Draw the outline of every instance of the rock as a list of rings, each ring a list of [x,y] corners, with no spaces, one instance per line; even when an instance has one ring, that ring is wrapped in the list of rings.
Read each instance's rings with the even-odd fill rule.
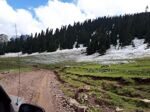
[[[98,108],[101,106],[97,105],[94,107]]]
[[[134,112],[145,112],[142,110],[137,110]]]
[[[84,102],[88,101],[88,95],[84,93],[78,93],[76,97],[78,97],[76,99],[80,102],[84,103]]]
[[[125,109],[122,109],[118,107],[116,107],[116,112],[121,112]]]
[[[70,98],[68,101],[69,105],[72,105],[70,106],[76,105],[76,106],[80,104],[74,99]]]
[[[68,101],[68,104],[74,108],[76,110],[78,111],[76,112],[87,112],[88,107],[86,106],[82,106],[74,99],[70,98]]]
[[[90,89],[90,86],[86,85],[87,86],[84,86],[78,89],[77,93],[78,91],[78,93],[90,91],[91,87]]]
[[[88,95],[86,93],[91,89],[89,85],[88,87],[87,85],[83,87],[78,89],[75,94],[75,99],[81,103],[86,103],[84,102],[88,101]]]
[[[86,85],[85,87],[84,85],[84,89],[89,91],[91,89],[90,86]]]
[[[87,109],[89,109],[85,106],[78,106],[77,112],[87,112]]]
[[[8,74],[9,72],[10,71],[5,71],[0,74]]]

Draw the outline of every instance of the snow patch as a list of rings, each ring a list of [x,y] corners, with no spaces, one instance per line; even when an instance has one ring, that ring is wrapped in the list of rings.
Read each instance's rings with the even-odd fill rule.
[[[76,41],[73,46],[73,48],[76,48],[77,44],[77,41]]]
[[[95,31],[90,35],[92,36],[96,35],[96,31]]]
[[[147,44],[144,44],[144,40],[142,39],[137,39],[137,38],[133,40],[133,42],[135,46],[134,48],[132,45],[126,46],[122,48],[120,48],[119,44],[119,40],[117,41],[117,45],[116,47],[111,45],[111,48],[108,50],[107,51],[105,55],[101,56],[97,53],[94,54],[89,56],[83,56],[78,58],[78,62],[87,61],[96,62],[105,64],[110,63],[119,63],[124,62],[122,63],[126,63],[129,61],[125,61],[129,59],[139,58],[146,57],[150,57],[150,49],[145,49],[147,48]]]
[[[150,100],[146,99],[141,100],[146,103],[150,103]]]
[[[29,54],[31,55],[19,53],[20,56],[23,57],[28,56],[32,56],[26,61],[33,62],[44,63],[48,64],[62,62],[67,61],[84,62],[93,62],[105,64],[113,63],[111,64],[120,63],[128,63],[128,59],[132,59],[146,57],[150,57],[150,48],[147,48],[147,44],[145,44],[143,39],[137,39],[137,38],[133,40],[134,48],[132,45],[126,46],[122,48],[119,47],[119,41],[117,41],[117,47],[111,45],[111,48],[107,50],[106,54],[101,56],[97,53],[96,53],[92,55],[87,56],[85,52],[86,52],[86,47],[84,47],[80,45],[80,48],[76,48],[63,50],[58,50],[55,52],[47,52],[39,53]],[[2,56],[0,57],[17,57],[18,55],[18,53],[9,53]]]

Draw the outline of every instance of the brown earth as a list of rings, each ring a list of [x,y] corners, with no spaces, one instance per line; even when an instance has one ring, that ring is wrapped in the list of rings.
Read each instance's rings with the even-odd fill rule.
[[[19,96],[23,98],[24,98],[25,102],[38,105],[42,107],[47,111],[45,112],[74,112],[74,110],[69,107],[65,101],[64,96],[62,92],[59,87],[60,87],[60,84],[57,79],[54,73],[50,71],[46,70],[34,70],[30,72],[21,73],[21,80],[20,91]],[[5,74],[0,74],[0,85],[2,85],[8,94],[11,95],[17,96],[18,95],[19,79],[19,75],[16,73],[7,73]]]

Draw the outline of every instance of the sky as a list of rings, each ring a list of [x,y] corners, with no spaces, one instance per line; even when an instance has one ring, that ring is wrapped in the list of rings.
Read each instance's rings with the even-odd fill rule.
[[[7,0],[8,4],[12,6],[12,7],[16,9],[21,8],[27,9],[37,7],[42,5],[46,5],[48,1],[49,0]]]
[[[25,34],[29,34],[33,33],[38,32],[47,28],[53,28],[51,29],[61,28],[61,26],[71,24],[72,26],[74,22],[82,22],[88,19],[94,19],[98,17],[107,16],[112,16],[128,14],[143,12],[144,12],[147,5],[150,7],[150,0],[0,0],[0,34],[14,35],[15,33],[14,26],[17,25],[18,35]]]

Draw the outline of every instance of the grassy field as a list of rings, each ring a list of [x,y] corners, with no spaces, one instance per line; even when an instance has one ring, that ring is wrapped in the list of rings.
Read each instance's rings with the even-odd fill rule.
[[[132,60],[130,60],[134,62],[126,64],[121,64],[103,65],[91,63],[85,63],[65,62],[52,64],[48,65],[35,63],[26,62],[26,58],[20,58],[20,62],[19,62],[18,63],[18,58],[0,58],[0,72],[6,72],[4,71],[14,72],[18,72],[19,64],[20,63],[20,66],[22,72],[29,71],[33,69],[35,67],[49,69],[56,71],[58,78],[61,82],[62,84],[61,88],[66,95],[72,98],[77,100],[81,105],[84,105],[88,107],[88,112],[114,112],[117,110],[122,110],[119,112],[150,112],[150,58]]]
[[[32,65],[28,63],[24,62],[23,58],[19,58],[21,59],[19,61],[18,58],[0,58],[0,72],[18,72],[18,71],[20,67],[21,72],[24,72],[32,70]]]
[[[114,112],[117,110],[122,110],[122,112],[150,112],[150,102],[146,102],[144,99],[150,100],[150,58],[146,58],[144,59],[138,59],[131,63],[125,64],[102,65],[97,64],[85,63],[72,64],[68,65],[66,64],[55,65],[55,69],[57,70],[59,80],[62,82],[62,89],[66,95],[75,99],[80,103],[89,107],[89,112]]]

